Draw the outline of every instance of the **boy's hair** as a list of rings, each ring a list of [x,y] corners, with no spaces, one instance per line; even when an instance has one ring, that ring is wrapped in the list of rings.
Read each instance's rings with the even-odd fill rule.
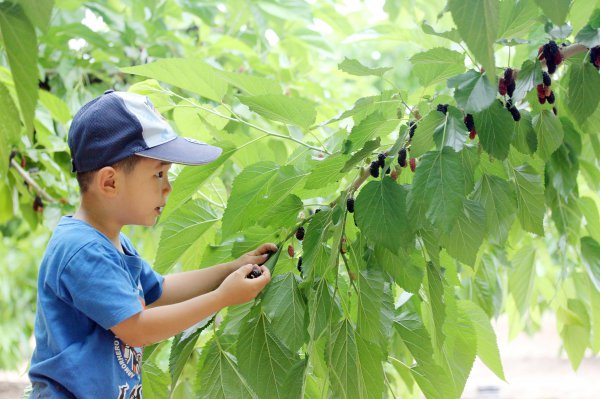
[[[133,171],[137,163],[141,161],[142,157],[136,155],[132,155],[113,164],[109,165],[115,169],[121,169],[127,174]],[[92,171],[86,172],[77,172],[77,179],[79,186],[81,194],[87,192],[95,174],[101,169],[97,169]]]

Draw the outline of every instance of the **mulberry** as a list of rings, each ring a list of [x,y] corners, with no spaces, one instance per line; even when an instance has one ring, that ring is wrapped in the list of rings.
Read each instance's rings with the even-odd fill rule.
[[[476,130],[474,129],[470,131],[469,138],[472,140],[474,140],[477,134]]]
[[[412,139],[416,130],[417,126],[416,122],[414,121],[409,121],[408,125],[409,127],[409,135],[410,139]]]
[[[412,172],[415,172],[416,166],[416,159],[414,158],[410,158],[409,162],[410,166]]]
[[[555,92],[551,91],[549,96],[546,97],[546,99],[549,104],[554,104],[555,102],[555,98],[554,93]]]
[[[297,266],[297,270],[301,273],[302,273],[302,256],[300,256],[298,260]]]
[[[38,195],[36,195],[36,196],[33,203],[33,209],[35,212],[42,213],[44,209],[44,204],[42,198]]]
[[[436,110],[443,113],[443,114],[447,114],[448,106],[448,104],[438,104]]]
[[[383,153],[379,153],[378,156],[378,165],[382,168],[384,167],[385,163],[386,155]]]
[[[511,110],[509,110],[514,120],[514,121],[518,122],[521,118],[521,116],[519,110],[514,106],[509,109]]]
[[[551,86],[551,79],[550,75],[546,72],[544,70],[543,75],[543,85],[548,87]]]
[[[254,279],[260,277],[262,274],[261,270],[257,266],[253,266],[252,271],[245,277],[249,279]]]
[[[463,120],[467,130],[471,131],[475,128],[474,121],[472,114],[467,114],[464,118]]]
[[[500,78],[498,86],[498,90],[500,94],[501,95],[503,96],[507,94],[507,87],[504,78]]]
[[[300,226],[297,230],[295,236],[299,241],[303,240],[305,234],[305,230],[304,227]]]
[[[354,211],[354,202],[355,202],[354,198],[348,198],[346,203],[348,212],[351,213],[355,212]]]
[[[398,162],[401,167],[406,167],[407,165],[407,152],[405,147],[404,147],[402,148],[401,148],[398,154]]]
[[[556,68],[562,61],[562,56],[559,49],[558,45],[554,41],[550,41],[550,42],[544,45],[542,49],[543,57],[546,61],[546,64],[549,74],[553,74],[556,70]]]
[[[295,250],[294,252],[294,247],[290,244],[289,246],[288,244],[287,252],[288,250],[288,255],[293,258],[294,256]]]
[[[600,68],[600,46],[596,46],[591,49],[590,54],[590,61],[596,68]]]
[[[379,177],[379,162],[377,161],[372,161],[370,165],[370,172],[371,176],[375,178]]]

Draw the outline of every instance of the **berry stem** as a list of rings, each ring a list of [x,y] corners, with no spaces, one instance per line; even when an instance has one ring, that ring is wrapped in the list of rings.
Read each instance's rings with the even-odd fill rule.
[[[58,203],[59,201],[55,199],[51,196],[42,188],[38,185],[28,172],[24,170],[18,162],[14,158],[10,160],[10,164],[24,180],[29,186],[33,188],[38,195],[48,202],[54,203]]]

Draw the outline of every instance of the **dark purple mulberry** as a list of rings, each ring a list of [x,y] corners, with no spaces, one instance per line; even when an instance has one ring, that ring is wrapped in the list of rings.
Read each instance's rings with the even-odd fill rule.
[[[303,240],[305,234],[305,230],[304,227],[300,226],[297,230],[295,236],[299,241]]]
[[[401,167],[406,167],[407,165],[407,152],[405,147],[404,147],[402,148],[401,148],[398,154],[398,162]]]
[[[348,198],[346,203],[348,212],[351,213],[355,212],[354,211],[354,205],[355,201],[354,198]]]
[[[514,106],[509,109],[511,110],[509,110],[514,120],[518,122],[521,118],[521,116],[519,110]]]
[[[379,167],[380,169],[379,162],[377,161],[372,161],[370,165],[370,172],[371,176],[375,178],[379,177]]]
[[[436,110],[443,113],[443,114],[447,114],[448,106],[448,104],[438,104]]]

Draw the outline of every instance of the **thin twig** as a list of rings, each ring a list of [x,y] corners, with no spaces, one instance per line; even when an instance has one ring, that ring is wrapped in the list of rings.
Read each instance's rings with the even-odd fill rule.
[[[24,170],[14,158],[10,160],[10,164],[25,181],[28,185],[34,189],[39,196],[48,202],[55,203],[61,202],[55,199],[51,196],[35,182],[28,172]]]

